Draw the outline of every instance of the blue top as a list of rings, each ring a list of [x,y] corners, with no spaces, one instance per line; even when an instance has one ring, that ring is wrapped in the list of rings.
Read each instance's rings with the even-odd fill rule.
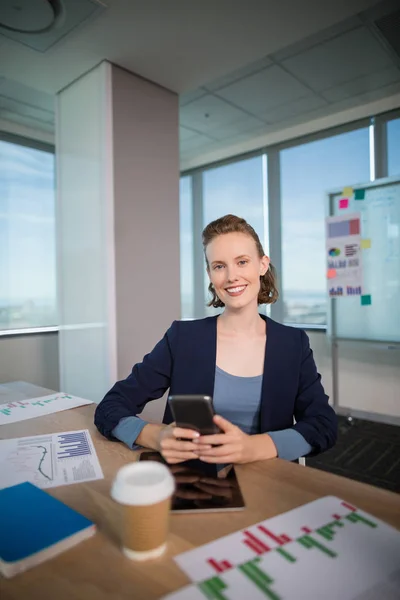
[[[250,435],[259,433],[260,429],[259,423],[262,380],[262,375],[253,377],[240,377],[229,374],[216,366],[216,370],[213,403],[215,412],[239,427],[243,431]],[[293,429],[288,429],[269,433],[277,449],[278,457],[290,460],[294,460],[309,453],[312,449],[303,436]],[[121,420],[112,432],[115,437],[133,448],[137,437],[147,422],[137,417],[128,417]]]
[[[115,439],[113,431],[123,418],[140,414],[147,402],[160,397],[169,389],[170,394],[199,394],[213,396],[215,384],[217,336],[217,316],[191,321],[175,321],[151,352],[145,356],[142,362],[135,365],[127,378],[116,383],[95,409],[95,423],[100,432],[110,439]],[[303,436],[312,449],[310,455],[315,455],[333,446],[337,435],[337,418],[323,389],[306,333],[300,329],[282,325],[265,316],[259,315],[266,323],[267,337],[261,391],[259,433],[275,432],[287,429],[293,429]],[[163,423],[171,423],[173,419],[167,402]]]

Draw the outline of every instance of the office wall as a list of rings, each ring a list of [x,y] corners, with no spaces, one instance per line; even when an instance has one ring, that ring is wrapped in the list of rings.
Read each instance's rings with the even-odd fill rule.
[[[98,401],[117,379],[128,376],[133,362],[139,361],[155,344],[174,320],[180,317],[179,229],[179,156],[178,95],[105,61],[57,94],[56,143],[57,170],[58,288],[60,327],[59,337],[61,386],[74,394]]]
[[[0,383],[5,383],[13,381],[25,381],[40,386],[59,391],[58,344],[58,334],[56,333],[49,333],[9,336],[0,336]]]
[[[117,377],[122,379],[130,372],[133,362],[139,361],[160,339],[173,320],[180,319],[179,225],[179,179],[178,98],[176,94],[138,77],[120,68],[112,66],[113,171],[114,191],[115,289],[116,311]]]

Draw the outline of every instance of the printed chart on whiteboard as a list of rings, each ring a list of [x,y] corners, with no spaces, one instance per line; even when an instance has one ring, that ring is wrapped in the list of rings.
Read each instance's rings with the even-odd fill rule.
[[[361,296],[362,292],[362,277],[361,246],[360,223],[360,213],[350,215],[330,217],[326,218],[326,248],[328,292],[330,297],[345,296]]]
[[[88,430],[79,430],[39,436],[19,438],[0,441],[0,488],[6,487],[27,481],[41,488],[46,488],[104,478],[90,434]]]
[[[317,600],[394,600],[399,598],[400,580],[400,532],[344,500],[329,495],[278,516],[255,524],[244,529],[177,556],[174,560],[193,583],[165,597],[169,600],[203,600],[207,599],[226,600]]]

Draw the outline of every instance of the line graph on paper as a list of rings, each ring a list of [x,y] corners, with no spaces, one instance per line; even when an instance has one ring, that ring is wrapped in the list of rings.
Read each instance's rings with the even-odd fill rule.
[[[77,430],[30,437],[0,440],[0,489],[9,486],[28,481],[41,488],[47,488],[104,478],[102,471],[90,434],[88,430]]]
[[[54,464],[52,458],[52,438],[49,436],[41,438],[25,439],[7,454],[6,460],[10,467],[14,472],[19,480],[24,481],[29,481],[39,487],[47,487],[53,482],[55,474],[54,471]]]

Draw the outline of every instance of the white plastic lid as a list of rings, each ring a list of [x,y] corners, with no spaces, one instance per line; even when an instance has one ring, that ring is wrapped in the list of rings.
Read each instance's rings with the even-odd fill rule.
[[[174,479],[168,468],[163,464],[153,461],[144,461],[131,463],[121,468],[117,473],[111,489],[111,495],[113,499],[122,504],[141,506],[153,504],[160,502],[164,500],[173,494],[175,487]]]

